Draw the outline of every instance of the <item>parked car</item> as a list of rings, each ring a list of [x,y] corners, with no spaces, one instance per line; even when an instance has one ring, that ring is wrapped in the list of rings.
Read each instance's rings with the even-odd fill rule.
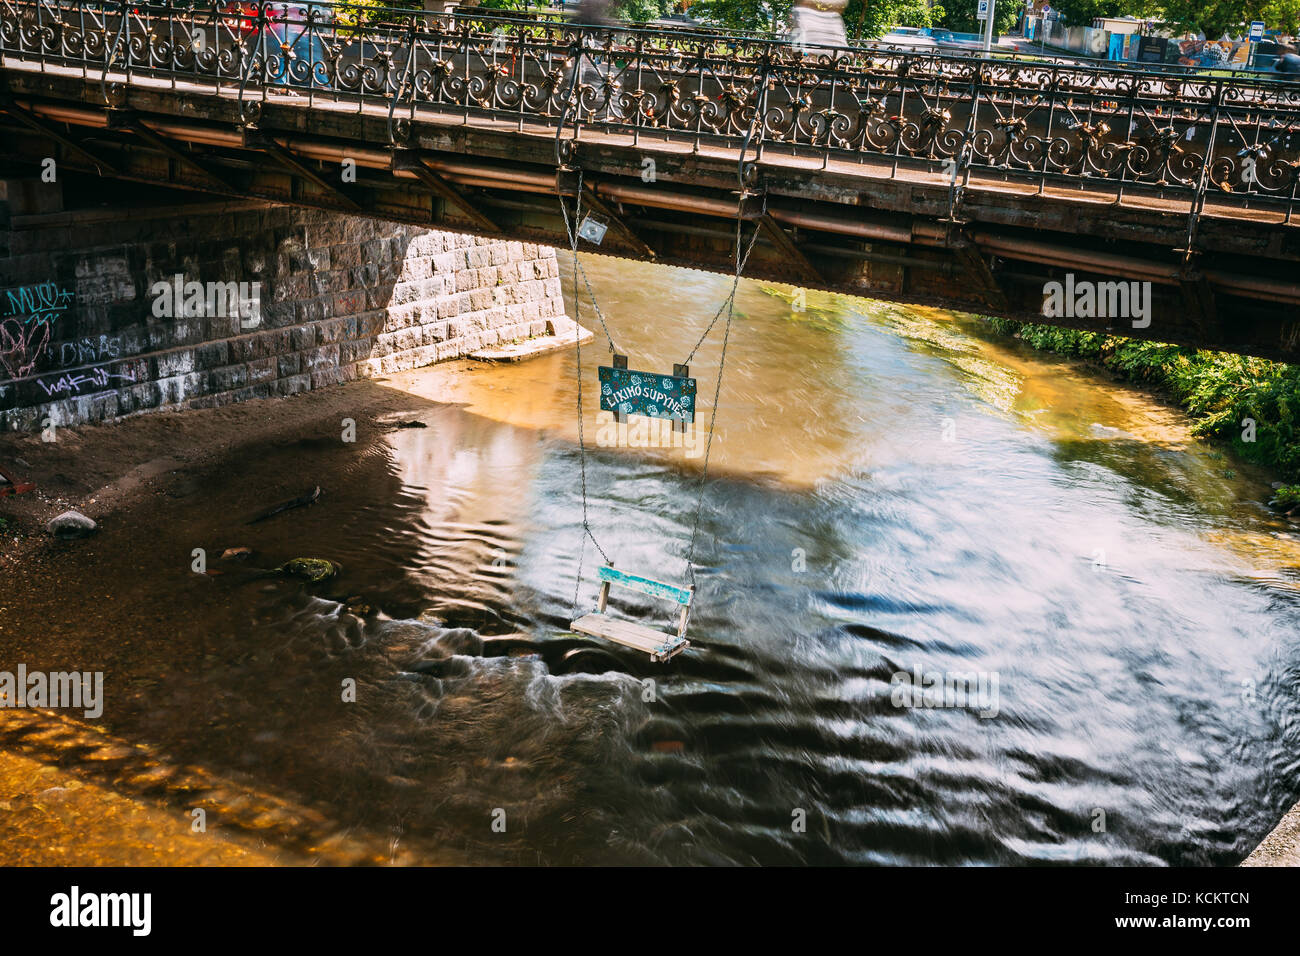
[[[922,50],[936,50],[938,46],[936,40],[918,28],[902,27],[897,27],[875,42],[879,45],[903,49]]]

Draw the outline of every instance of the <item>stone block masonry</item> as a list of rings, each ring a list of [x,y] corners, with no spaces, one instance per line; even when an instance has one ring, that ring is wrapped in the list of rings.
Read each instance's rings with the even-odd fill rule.
[[[565,316],[555,250],[544,246],[433,231],[352,215],[251,202],[50,212],[47,196],[33,209],[28,188],[9,181],[0,189],[0,430],[39,431],[45,424],[72,425],[161,409],[214,406],[256,397],[289,395],[358,378],[375,377],[464,356],[477,350],[573,329]],[[179,309],[164,317],[155,314],[156,284],[178,277],[204,285],[242,283],[259,294],[236,309]]]

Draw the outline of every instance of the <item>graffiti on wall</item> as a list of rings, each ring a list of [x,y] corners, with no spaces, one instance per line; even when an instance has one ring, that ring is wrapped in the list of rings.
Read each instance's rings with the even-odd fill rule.
[[[0,364],[9,379],[16,380],[28,376],[49,347],[53,322],[70,307],[73,299],[72,293],[52,282],[46,282],[5,289],[0,295]]]
[[[45,282],[0,290],[0,400],[5,397],[10,387],[17,381],[34,377],[37,364],[43,359],[49,375],[34,380],[47,398],[76,396],[109,387],[114,383],[135,381],[132,375],[111,373],[102,364],[123,356],[123,343],[118,336],[106,334],[53,344],[55,321],[73,305],[74,294],[52,282]]]
[[[85,337],[79,340],[60,343],[57,352],[50,351],[52,365],[58,368],[68,368],[74,366],[83,366],[120,358],[122,354],[122,344],[118,336],[101,334],[97,338]]]
[[[91,391],[98,391],[108,387],[115,382],[133,382],[135,378],[126,374],[111,374],[103,366],[70,373],[65,373],[55,378],[46,378],[36,381],[47,397],[65,397],[83,394],[89,386]]]
[[[1182,65],[1205,68],[1245,68],[1247,64],[1251,45],[1249,41],[1234,41],[1224,37],[1221,41],[1201,40],[1185,40],[1180,42],[1178,63]]]

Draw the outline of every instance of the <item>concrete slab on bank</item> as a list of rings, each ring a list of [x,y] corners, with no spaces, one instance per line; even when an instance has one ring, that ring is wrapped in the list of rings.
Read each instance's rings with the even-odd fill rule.
[[[1286,814],[1275,828],[1247,858],[1242,862],[1241,866],[1257,867],[1266,866],[1300,866],[1300,804],[1297,804]]]
[[[545,335],[471,352],[468,358],[486,362],[517,362],[576,345],[579,341],[584,344],[592,340],[595,334],[568,318],[555,317],[546,320],[549,332]]]

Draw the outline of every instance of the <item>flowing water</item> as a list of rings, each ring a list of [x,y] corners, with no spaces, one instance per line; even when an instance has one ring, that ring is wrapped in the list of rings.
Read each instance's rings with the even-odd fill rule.
[[[56,581],[0,599],[9,657],[37,666],[105,669],[108,706],[97,728],[31,715],[0,720],[0,744],[177,808],[208,806],[218,821],[298,859],[552,863],[1012,863],[1235,864],[1300,795],[1300,539],[1261,505],[1266,479],[1189,437],[1184,419],[1148,399],[1054,359],[983,339],[970,319],[812,293],[796,312],[788,290],[741,285],[699,523],[690,650],[667,665],[564,629],[576,608],[591,609],[598,552],[582,535],[584,468],[578,451],[573,351],[452,376],[436,368],[357,388],[404,389],[421,428],[400,428],[349,446],[331,429],[283,444],[250,448],[105,528],[94,551],[73,543]],[[707,420],[684,448],[611,447],[616,432],[595,417],[595,366],[609,351],[587,304],[579,317],[598,337],[584,348],[587,520],[598,543],[622,569],[680,584],[697,511]],[[688,354],[731,284],[721,277],[592,257],[585,260],[615,341],[637,369],[666,370]],[[220,576],[190,572],[191,549],[253,546],[259,568],[307,554],[340,562],[339,579],[310,586],[223,563]],[[976,699],[900,699],[899,676],[975,675]],[[707,418],[716,381],[723,323],[692,360]],[[320,503],[250,526],[249,515],[316,482],[326,489]],[[627,591],[613,612],[670,629],[673,608]],[[340,700],[345,681],[356,681],[356,703]]]

